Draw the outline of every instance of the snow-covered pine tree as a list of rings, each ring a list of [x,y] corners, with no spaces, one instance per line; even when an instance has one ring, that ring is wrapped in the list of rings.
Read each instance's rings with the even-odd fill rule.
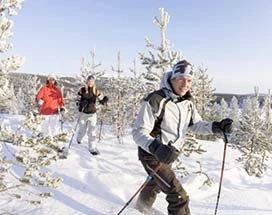
[[[214,117],[213,115],[213,120],[215,121],[219,121],[222,119],[219,117],[220,109],[220,104],[219,104],[216,102],[214,102],[211,107],[211,113],[213,113]]]
[[[267,148],[270,144],[271,138],[266,133],[265,121],[262,116],[259,99],[259,92],[257,87],[255,87],[255,96],[252,98],[248,98],[244,101],[243,105],[241,123],[240,128],[235,131],[233,135],[232,141],[241,152],[242,153],[238,160],[238,161],[243,163],[246,171],[250,176],[255,175],[253,176],[261,177],[264,173],[266,169],[266,165],[265,162],[268,156],[267,152]]]
[[[128,95],[129,102],[128,100],[127,105],[131,106],[129,108],[130,117],[129,120],[129,124],[131,125],[133,124],[137,114],[142,101],[144,96],[144,94],[147,90],[144,83],[144,78],[142,74],[138,74],[138,72],[136,66],[136,59],[134,59],[133,64],[133,68],[130,68],[130,72],[134,73],[133,74],[133,77],[131,81],[129,83],[130,85],[128,94],[129,96]]]
[[[23,80],[19,75],[18,78],[17,83],[20,88],[19,88],[17,93],[16,94],[17,100],[20,104],[20,108],[19,106],[18,108],[19,113],[25,115],[30,112],[37,112],[37,109],[35,101],[35,96],[38,90],[41,86],[42,85],[40,80],[37,75],[28,75],[23,78]]]
[[[239,127],[240,123],[241,113],[237,97],[233,96],[230,103],[229,108],[229,117],[230,115],[232,120],[233,118],[233,127],[234,131]]]
[[[89,75],[93,75],[96,79],[98,79],[104,75],[104,70],[100,69],[100,68],[102,64],[101,62],[97,63],[96,60],[96,53],[95,49],[92,51],[90,51],[91,59],[91,61],[89,61],[85,58],[83,56],[81,63],[80,71],[81,71],[80,77],[82,84],[86,85],[86,80]]]
[[[3,120],[0,126],[1,131],[0,134],[0,141],[4,148],[0,161],[1,165],[0,174],[0,189],[1,195],[10,195],[11,191],[14,197],[31,203],[38,204],[41,202],[41,197],[49,197],[51,194],[47,192],[36,193],[31,191],[31,186],[36,187],[40,186],[49,187],[57,187],[61,181],[61,178],[52,176],[50,171],[49,171],[44,168],[59,159],[57,152],[63,144],[59,144],[59,141],[67,142],[66,135],[55,137],[52,139],[47,136],[39,135],[39,126],[43,119],[41,116],[35,116],[31,113],[26,116],[25,124],[18,123],[17,126],[13,125],[12,128]],[[19,166],[20,171],[17,170]]]
[[[220,119],[221,119],[225,118],[230,117],[229,114],[229,109],[228,104],[222,96],[220,103],[220,110],[219,115]]]
[[[157,90],[159,87],[162,75],[166,72],[169,67],[173,66],[176,61],[181,59],[181,55],[179,51],[170,51],[171,47],[171,43],[166,36],[166,31],[169,21],[170,17],[168,13],[163,9],[165,8],[160,8],[160,19],[155,16],[153,21],[160,31],[161,38],[161,42],[159,46],[154,45],[149,39],[148,37],[145,37],[146,46],[149,50],[148,52],[148,56],[143,52],[139,53],[142,64],[146,69],[145,77],[147,86],[149,91]]]
[[[7,98],[8,100],[7,105],[8,113],[11,114],[18,114],[19,112],[17,102],[17,98],[15,92],[14,84],[12,83],[10,83],[9,86],[9,91],[7,93]]]
[[[127,97],[128,93],[129,85],[127,84],[129,80],[126,77],[122,76],[123,71],[121,68],[121,55],[120,50],[117,55],[117,69],[116,69],[112,66],[112,71],[117,73],[117,77],[111,79],[111,100],[109,108],[111,109],[111,113],[113,121],[116,127],[116,131],[117,137],[120,143],[123,143],[122,138],[124,134],[124,127],[126,124],[126,120],[127,106],[128,108],[127,101],[123,98]]]
[[[194,82],[193,80],[193,82],[191,91],[194,99],[194,102],[199,113],[204,120],[214,120],[214,116],[212,108],[215,103],[216,96],[214,94],[215,89],[213,88],[212,87],[212,83],[213,79],[209,77],[207,73],[208,69],[202,66],[195,70]],[[202,135],[196,134],[198,135],[195,135],[198,139],[209,140],[214,138],[213,135]],[[190,139],[193,134],[188,133],[188,139],[185,140],[187,141],[191,140]]]
[[[23,88],[19,88],[17,94],[16,92],[17,105],[19,112],[18,110],[18,114],[24,114],[25,106],[25,95],[22,89]]]
[[[264,124],[263,131],[265,135],[266,139],[266,141],[262,142],[261,145],[262,150],[261,155],[260,162],[264,167],[265,171],[268,165],[268,160],[271,160],[272,156],[271,157],[272,151],[272,135],[271,137],[272,129],[272,120],[271,107],[272,103],[271,98],[271,91],[269,90],[267,95],[265,96],[264,105],[262,108],[261,113],[263,113],[262,118],[264,118]]]
[[[61,180],[58,178],[51,177],[50,173],[43,168],[44,167],[49,165],[58,158],[56,151],[58,148],[57,141],[66,141],[65,136],[57,137],[52,140],[47,137],[38,136],[38,125],[41,121],[40,117],[29,114],[27,117],[24,125],[18,122],[18,127],[16,128],[17,123],[10,125],[1,116],[0,133],[0,188],[1,196],[8,196],[15,199],[29,202],[35,204],[40,203],[40,200],[36,201],[31,198],[30,194],[34,194],[37,198],[50,196],[50,193],[38,193],[36,194],[31,192],[30,186],[49,186],[54,187],[58,185]],[[4,1],[0,1],[0,51],[5,52],[11,48],[11,44],[6,41],[12,36],[11,28],[12,26],[12,21],[7,18],[8,15],[17,15],[17,10],[21,9],[22,0],[6,0]],[[0,109],[4,111],[7,106],[8,96],[8,86],[7,73],[18,69],[22,62],[22,58],[18,57],[8,57],[10,58],[0,60]]]
[[[12,32],[11,30],[14,22],[7,17],[17,15],[17,11],[21,9],[21,4],[24,0],[7,0],[5,1],[0,1],[0,52],[3,53],[8,51],[12,48],[12,44],[8,41],[12,36]],[[0,113],[7,112],[7,110],[9,99],[8,93],[10,89],[9,88],[9,82],[7,78],[7,75],[9,72],[17,70],[23,63],[24,59],[21,57],[16,56],[12,56],[5,59],[1,59],[0,62]]]
[[[22,1],[13,1],[0,1],[0,53],[4,53],[8,51],[12,48],[12,44],[8,41],[12,36],[12,31],[11,31],[13,24],[12,20],[7,17],[17,15],[17,10],[20,10]],[[0,59],[0,113],[7,113],[8,103],[9,82],[7,78],[8,73],[17,69],[22,65],[23,59],[20,57],[12,56],[5,59]],[[4,143],[0,142],[0,190],[6,189],[6,184],[5,180],[7,175],[7,169],[10,165],[4,159],[4,155],[2,154],[3,150],[3,144]],[[2,132],[3,126],[0,126],[0,135]]]
[[[214,102],[215,102],[216,98],[215,93],[214,95],[215,90],[212,86],[212,83],[213,79],[209,77],[207,73],[208,69],[201,66],[195,71],[195,75],[194,80],[192,86],[192,94],[194,98],[194,102],[199,113],[204,120],[214,120],[213,115],[211,111],[211,107]]]

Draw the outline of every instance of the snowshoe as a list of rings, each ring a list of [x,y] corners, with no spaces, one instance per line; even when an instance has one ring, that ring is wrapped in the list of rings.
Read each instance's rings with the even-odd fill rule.
[[[93,149],[88,151],[94,156],[101,154],[100,153],[97,149]]]

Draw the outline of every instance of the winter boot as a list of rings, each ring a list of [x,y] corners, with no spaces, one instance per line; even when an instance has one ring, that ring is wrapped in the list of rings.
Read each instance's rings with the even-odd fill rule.
[[[93,156],[101,154],[100,153],[96,148],[94,149],[89,149],[89,151]]]

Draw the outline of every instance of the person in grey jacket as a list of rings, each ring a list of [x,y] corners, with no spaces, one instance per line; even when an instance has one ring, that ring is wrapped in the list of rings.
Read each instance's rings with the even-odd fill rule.
[[[185,60],[181,60],[173,67],[172,71],[165,73],[162,78],[161,89],[153,92],[148,95],[143,102],[133,128],[132,133],[134,141],[138,144],[138,157],[147,172],[152,178],[140,193],[135,206],[139,211],[148,214],[156,198],[157,193],[163,191],[166,195],[166,199],[168,202],[168,215],[190,215],[189,204],[189,198],[176,176],[170,165],[179,157],[179,150],[182,146],[187,130],[189,129],[194,132],[201,134],[221,133],[222,131],[230,133],[232,129],[232,119],[226,118],[219,122],[213,122],[203,121],[194,104],[190,92],[194,73],[191,64]]]

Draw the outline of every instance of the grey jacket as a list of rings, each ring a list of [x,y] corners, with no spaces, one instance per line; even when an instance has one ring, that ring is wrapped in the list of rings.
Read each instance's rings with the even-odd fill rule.
[[[169,83],[170,72],[164,74],[161,85],[161,89],[150,94],[147,97],[142,104],[137,118],[133,127],[132,133],[134,141],[143,149],[149,153],[149,146],[154,139],[155,138],[159,138],[163,144],[167,144],[171,141],[173,146],[179,150],[182,146],[187,130],[190,129],[194,132],[201,134],[212,134],[212,122],[203,121],[191,99],[190,92],[181,97],[173,93]],[[155,129],[158,120],[161,120],[160,126]],[[159,114],[163,115],[162,120]]]

